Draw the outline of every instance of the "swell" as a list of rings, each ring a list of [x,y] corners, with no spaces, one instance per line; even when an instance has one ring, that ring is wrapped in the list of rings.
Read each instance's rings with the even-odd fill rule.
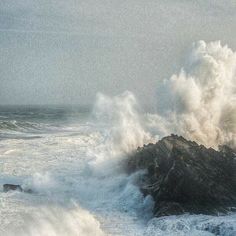
[[[4,131],[27,131],[40,130],[41,127],[40,124],[36,123],[21,121],[12,120],[8,121],[7,120],[3,121],[0,121],[0,130]]]

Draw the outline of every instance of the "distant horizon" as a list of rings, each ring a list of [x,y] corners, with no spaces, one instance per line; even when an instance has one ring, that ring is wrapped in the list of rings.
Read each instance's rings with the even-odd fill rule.
[[[42,108],[57,109],[70,109],[74,110],[80,109],[88,112],[92,112],[95,106],[95,103],[91,103],[93,104],[0,104],[0,112],[2,108],[8,109],[21,108],[25,109],[29,108],[29,110],[32,109]],[[139,104],[140,112],[142,112],[155,113],[157,108],[158,107],[152,106],[149,105],[151,104],[142,105],[144,104],[140,105]]]

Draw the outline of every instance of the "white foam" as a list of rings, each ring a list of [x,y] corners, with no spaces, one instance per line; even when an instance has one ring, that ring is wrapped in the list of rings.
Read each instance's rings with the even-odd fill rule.
[[[153,140],[149,132],[144,129],[142,125],[142,117],[139,113],[139,107],[136,98],[131,92],[127,91],[120,95],[112,97],[110,97],[100,93],[97,96],[96,102],[93,113],[96,118],[97,122],[106,124],[109,129],[109,142],[113,149],[118,151],[129,152],[144,144]]]
[[[53,190],[54,189],[58,188],[58,184],[55,179],[54,180],[49,171],[44,173],[36,173],[32,176],[24,181],[23,185],[22,186],[25,190],[29,189],[33,191],[40,192],[49,192]]]
[[[187,215],[173,216],[168,216],[159,218],[155,218],[150,221],[144,234],[146,236],[160,236],[164,235],[169,236],[173,236],[177,235],[182,236],[186,236],[190,235],[197,236],[199,235],[204,236],[208,236],[219,235],[230,236],[235,235],[236,231],[235,224],[235,217],[236,215],[218,216],[194,215],[191,215],[185,214]]]
[[[92,214],[78,206],[74,206],[74,209],[65,209],[58,207],[50,207],[38,208],[34,213],[22,215],[22,218],[24,222],[20,227],[15,227],[14,223],[12,223],[5,235],[10,236],[18,235],[21,236],[76,236],[80,235],[83,236],[100,236],[104,235],[101,229],[98,221],[94,218]]]
[[[159,90],[158,96],[159,114],[164,120],[163,125],[168,133],[175,133],[183,135],[187,138],[194,140],[209,147],[216,147],[221,144],[227,144],[236,147],[236,57],[236,53],[231,50],[227,45],[223,46],[219,41],[215,42],[207,43],[200,41],[194,44],[186,65],[177,75],[173,75],[170,79],[164,80]]]

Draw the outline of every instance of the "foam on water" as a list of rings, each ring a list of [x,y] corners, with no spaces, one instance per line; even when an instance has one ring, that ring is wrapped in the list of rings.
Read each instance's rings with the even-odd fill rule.
[[[3,231],[4,235],[8,235],[10,236],[14,235],[27,236],[62,236],[69,235],[73,236],[82,235],[89,235],[100,236],[104,235],[100,227],[100,223],[87,211],[75,205],[72,209],[64,209],[57,206],[55,207],[49,207],[39,208],[35,211],[30,214],[25,214],[21,216],[24,219],[21,225],[17,227],[13,224],[9,227],[10,229]]]

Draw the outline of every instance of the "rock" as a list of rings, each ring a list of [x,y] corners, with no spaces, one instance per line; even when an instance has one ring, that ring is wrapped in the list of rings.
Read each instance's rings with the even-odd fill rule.
[[[23,190],[21,186],[20,185],[8,184],[4,184],[3,187],[3,191],[5,192],[12,191],[10,190],[18,191],[22,192]]]
[[[24,189],[20,186],[22,185],[7,184],[4,184],[3,186],[3,190],[4,192],[13,191],[18,191],[28,193],[33,193],[33,190],[29,189]]]
[[[236,205],[236,155],[233,150],[226,146],[219,147],[219,151],[199,145],[195,142],[189,141],[180,136],[172,135],[164,138],[155,144],[150,144],[138,149],[129,157],[127,167],[129,173],[140,170],[146,170],[146,173],[138,184],[144,195],[150,194],[153,198],[155,202],[154,215],[157,216],[182,214],[187,212],[192,213],[212,214],[225,213],[231,208],[232,210]]]
[[[35,192],[31,189],[24,189],[23,192],[31,194]]]

